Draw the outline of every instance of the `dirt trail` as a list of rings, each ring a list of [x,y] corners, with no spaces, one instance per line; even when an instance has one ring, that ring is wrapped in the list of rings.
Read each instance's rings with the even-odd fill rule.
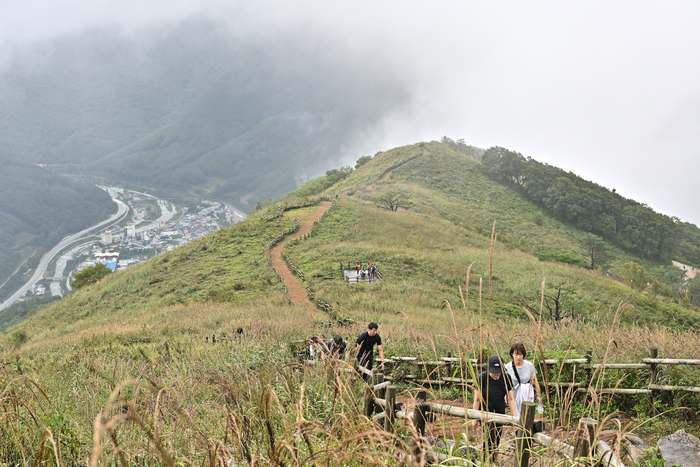
[[[691,279],[695,277],[697,273],[697,272],[694,267],[675,261],[672,261],[673,265],[676,267],[685,271],[685,280]]]
[[[313,304],[309,300],[306,293],[306,288],[291,271],[282,257],[282,250],[287,241],[276,246],[271,252],[271,259],[273,267],[284,280],[290,301],[295,305],[303,306],[312,316],[322,318],[327,317],[314,308]],[[303,223],[297,232],[289,241],[299,238],[309,233],[314,222],[323,216],[324,213],[332,206],[332,202],[323,202],[317,209],[308,220]]]

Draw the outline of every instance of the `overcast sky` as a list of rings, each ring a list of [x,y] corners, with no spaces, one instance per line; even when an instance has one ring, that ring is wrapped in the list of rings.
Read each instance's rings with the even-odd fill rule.
[[[355,56],[380,56],[404,75],[414,90],[409,112],[387,116],[385,128],[348,151],[348,158],[448,135],[484,149],[497,144],[578,174],[665,213],[700,225],[700,84],[700,59],[696,50],[700,41],[700,2],[688,1],[483,2],[341,1],[254,1],[247,2],[204,0],[61,0],[0,1],[0,61],[11,53],[13,46],[94,27],[120,27],[127,31],[158,22],[174,22],[191,15],[204,15],[228,21],[241,33],[272,34],[283,27],[323,34],[330,42],[343,43]]]

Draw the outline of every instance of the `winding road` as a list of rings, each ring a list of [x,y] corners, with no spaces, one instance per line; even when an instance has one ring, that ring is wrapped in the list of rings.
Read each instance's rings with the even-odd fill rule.
[[[118,206],[118,210],[116,214],[108,219],[96,225],[83,230],[75,234],[66,237],[49,251],[43,255],[34,273],[27,283],[18,290],[4,302],[0,306],[0,310],[4,309],[12,304],[26,293],[27,290],[37,281],[42,278],[49,264],[58,253],[70,244],[87,235],[90,231],[99,230],[103,227],[121,221],[126,215],[129,209],[127,205],[121,201],[113,198]]]

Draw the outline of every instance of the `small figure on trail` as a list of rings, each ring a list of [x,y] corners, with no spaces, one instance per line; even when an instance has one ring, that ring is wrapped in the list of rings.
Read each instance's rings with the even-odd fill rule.
[[[244,336],[244,331],[242,327],[238,327],[236,331],[236,333],[235,338],[238,340],[242,340],[242,339]]]
[[[372,277],[375,278],[376,276],[377,269],[375,265],[376,264],[372,264],[371,268],[372,270]]]
[[[338,193],[335,194],[335,199],[338,200]]]
[[[489,359],[487,370],[482,373],[477,377],[473,407],[474,410],[481,410],[505,415],[506,405],[510,408],[512,415],[516,412],[512,383],[508,374],[504,375],[502,357],[493,354]],[[486,422],[483,447],[484,461],[496,462],[497,450],[500,442],[501,428],[494,422]],[[473,419],[472,426],[473,430],[477,428],[479,421]]]
[[[365,270],[361,269],[363,270],[360,270],[360,277],[363,281],[364,279],[366,274]]]
[[[374,357],[374,347],[376,344],[381,361],[381,369],[384,370],[384,356],[381,338],[378,334],[378,325],[372,321],[368,326],[368,330],[360,334],[356,341],[356,347],[355,356],[360,365],[370,371],[372,370]],[[365,381],[369,381],[369,376],[363,373],[362,376]]]
[[[527,353],[525,346],[521,343],[516,343],[511,346],[510,353],[513,361],[505,365],[505,367],[510,377],[514,389],[516,406],[517,411],[514,415],[519,416],[521,404],[525,401],[534,402],[536,392],[537,401],[540,407],[542,403],[541,390],[536,376],[537,371],[532,362],[525,360]]]
[[[216,343],[216,336],[214,333],[212,336],[212,343]]]
[[[359,262],[356,266],[356,269],[359,274],[360,268]]]
[[[325,342],[325,347],[326,345],[328,355],[332,358],[337,359],[342,359],[345,354],[347,345],[341,336],[336,335],[336,336],[330,339]]]

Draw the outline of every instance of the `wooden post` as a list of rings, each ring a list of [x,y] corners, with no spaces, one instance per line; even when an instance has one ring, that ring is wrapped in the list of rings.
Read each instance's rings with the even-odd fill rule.
[[[522,402],[520,410],[520,421],[521,427],[518,428],[516,436],[516,444],[515,467],[528,467],[531,454],[531,448],[536,404],[532,402]]]
[[[579,424],[574,439],[574,459],[582,457],[592,458],[595,436],[595,430],[597,423],[597,421],[593,419],[584,417],[580,419]]]
[[[376,381],[375,385],[380,384],[384,382],[384,374],[382,373],[378,373],[375,375],[374,381]],[[384,399],[386,390],[385,388],[382,388],[376,391],[376,397],[380,399]]]
[[[453,377],[453,375],[452,362],[447,362],[445,371],[446,373],[446,377]],[[450,351],[451,352],[447,352],[447,357],[450,358],[452,357],[452,352]]]
[[[656,402],[657,398],[658,390],[652,389],[651,396],[651,415],[657,415]],[[651,368],[650,375],[650,385],[656,384],[658,374],[657,365],[656,363],[650,364]],[[658,348],[650,348],[650,358],[658,358]]]
[[[592,357],[593,351],[591,350],[587,350],[585,356],[587,363],[587,365],[585,371],[586,378],[588,387],[594,387],[594,386],[591,381],[592,376],[593,372],[590,366],[592,361]]]
[[[389,386],[386,390],[386,417],[384,421],[384,430],[390,433],[394,433],[395,418],[396,386]]]
[[[416,397],[414,411],[414,424],[418,433],[421,437],[425,435],[426,418],[426,414],[429,407],[425,403],[427,399],[427,391],[419,391]]]
[[[373,375],[369,383],[365,387],[365,393],[364,398],[365,400],[364,415],[369,418],[373,417],[374,411],[374,399],[375,395],[372,387],[376,384],[375,379],[377,375]]]
[[[416,430],[416,436],[413,440],[413,444],[412,448],[414,459],[414,463],[417,465],[425,465],[425,450],[423,446],[423,439],[425,432],[426,418],[426,414],[428,407],[425,403],[427,396],[427,391],[419,391],[416,396],[413,415],[413,423]]]

